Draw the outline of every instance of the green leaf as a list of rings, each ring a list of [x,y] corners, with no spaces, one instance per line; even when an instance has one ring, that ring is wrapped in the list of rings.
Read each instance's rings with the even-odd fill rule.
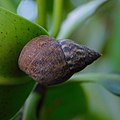
[[[52,87],[48,88],[47,94],[45,100],[41,114],[41,119],[44,120],[67,120],[78,119],[78,120],[82,118],[84,119],[86,118],[87,110],[86,98],[84,93],[83,90],[79,84],[75,83],[65,83],[67,84],[58,85],[60,86]]]
[[[64,22],[59,33],[58,38],[66,38],[70,36],[74,30],[75,30],[79,27],[80,27],[81,24],[92,15],[94,14],[99,7],[101,5],[106,2],[106,0],[102,0],[98,1],[99,0],[93,0],[95,1],[91,1],[77,8],[68,14],[68,16]]]
[[[29,81],[26,79],[24,79],[25,77],[23,73],[19,70],[17,61],[21,50],[26,43],[33,38],[40,35],[47,34],[47,32],[41,27],[27,20],[12,13],[1,8],[0,9],[0,53],[0,84],[19,84],[25,82],[25,80]]]
[[[16,13],[17,9],[18,6],[21,0],[0,0],[0,6],[7,9],[8,10],[12,11],[12,12]]]
[[[41,110],[45,96],[46,92],[46,86],[40,85],[42,84],[37,84],[34,90],[30,95],[26,101],[25,105],[24,106],[24,111],[23,115],[22,120],[35,120],[39,119],[39,114],[41,111]]]
[[[48,34],[43,28],[29,21],[10,12],[2,8],[0,8],[0,109],[0,119],[3,120],[7,120],[11,118],[20,108],[24,103],[27,97],[31,91],[35,83],[35,82],[30,79],[29,77],[19,70],[17,61],[21,50],[26,43],[33,38],[40,35],[47,34]]]
[[[108,80],[104,80],[100,83],[103,84],[104,87],[112,93],[116,95],[120,96],[120,77],[119,75],[119,80],[110,79]]]
[[[87,110],[86,100],[85,95],[80,85],[76,83],[68,83],[57,86],[51,87],[49,87],[46,92],[46,90],[46,88],[41,86],[37,89],[31,93],[26,102],[24,108],[23,120],[31,120],[35,119],[39,117],[39,119],[46,120],[54,120],[52,119],[59,120],[68,120],[75,119],[86,118]],[[36,116],[37,115],[36,112],[40,113],[38,114],[40,115]],[[46,97],[45,94],[45,92],[46,93]],[[44,98],[44,96],[45,97],[45,101]],[[43,101],[44,100],[44,103]],[[41,106],[42,105],[44,106]]]
[[[23,104],[28,96],[33,87],[34,83],[34,81],[30,81],[30,82],[18,85],[7,85],[3,86],[5,85],[0,85],[0,109],[1,107],[0,112],[0,119],[3,120],[8,120],[15,114],[16,114]]]
[[[87,82],[85,83],[89,82],[93,82],[94,84],[94,82],[99,84],[106,88],[107,90],[114,94],[118,96],[120,96],[120,74],[112,73],[97,73],[99,74],[95,73],[97,74],[91,73],[87,74],[83,74],[79,75],[81,74],[77,75],[79,74],[73,76],[71,79],[72,82],[84,82],[82,83]]]
[[[116,8],[111,11],[115,14],[112,14],[112,18],[113,24],[112,29],[110,35],[110,40],[108,46],[109,44],[108,48],[107,53],[108,51],[110,62],[112,63],[110,63],[112,68],[115,70],[120,70],[120,53],[119,55],[120,47],[120,26],[119,28],[120,24],[120,11],[119,13],[120,9],[119,4],[120,6],[119,1],[114,7]]]
[[[36,119],[36,115],[37,107],[41,98],[40,94],[38,93],[32,92],[28,98],[24,106],[23,120],[35,120]]]

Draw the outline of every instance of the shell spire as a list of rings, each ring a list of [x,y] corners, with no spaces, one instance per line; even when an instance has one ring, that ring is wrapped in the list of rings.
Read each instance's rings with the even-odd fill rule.
[[[66,61],[68,64],[71,71],[75,73],[76,72],[80,71],[85,68],[85,67],[93,62],[101,56],[99,53],[91,49],[90,49],[87,47],[86,46],[77,44],[70,40],[66,39],[62,41],[60,41],[61,47],[62,45],[62,49],[64,53],[66,60]]]

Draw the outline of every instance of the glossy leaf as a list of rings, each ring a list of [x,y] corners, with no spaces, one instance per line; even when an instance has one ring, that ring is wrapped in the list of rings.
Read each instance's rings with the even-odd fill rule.
[[[0,84],[17,84],[17,82],[18,80],[18,84],[20,82],[22,82],[26,80],[21,77],[24,77],[24,74],[19,70],[17,61],[21,50],[26,43],[30,40],[35,37],[43,34],[47,34],[47,32],[41,27],[32,23],[25,19],[5,10],[1,8],[0,11],[0,52]],[[9,80],[10,78],[10,82]],[[18,79],[15,79],[16,78]]]
[[[40,35],[47,34],[47,32],[41,27],[29,21],[10,12],[2,8],[0,8],[0,109],[0,119],[3,120],[7,120],[9,119],[18,111],[25,101],[27,97],[31,91],[34,85],[34,83],[29,77],[19,70],[17,61],[21,50],[26,43],[33,38]]]
[[[99,84],[106,88],[107,90],[116,95],[120,96],[120,74],[112,73],[108,73],[104,74],[106,73],[102,74],[103,73],[99,74],[95,73],[96,74],[93,73],[89,74],[91,73],[87,74],[76,75],[71,78],[72,83],[73,82],[77,81],[78,82],[84,82],[82,83],[87,82],[93,82],[94,84],[94,82]]]
[[[48,88],[48,89],[45,100],[43,107],[43,108],[40,115],[42,120],[67,120],[78,119],[78,120],[82,118],[84,119],[86,118],[87,110],[86,98],[82,88],[81,87],[78,83],[65,83],[67,84],[58,85],[60,86],[52,87]]]
[[[22,118],[22,120],[35,120],[39,119],[39,114],[41,111],[43,105],[46,92],[46,86],[40,85],[42,84],[37,84],[35,87],[34,91],[32,92],[26,101],[25,105],[24,106],[24,112]]]
[[[108,90],[112,93],[116,95],[120,96],[120,78],[119,78],[119,80],[113,80],[114,79],[104,80],[102,82],[102,84]],[[120,77],[120,76],[119,76]]]
[[[68,16],[65,21],[64,21],[59,34],[58,37],[59,38],[65,38],[69,37],[76,28],[80,27],[81,24],[92,15],[93,15],[100,5],[101,5],[106,2],[106,0],[102,0],[98,1],[99,0],[95,0],[90,2],[89,2],[81,6],[80,6],[68,14]]]
[[[15,13],[16,13],[17,9],[18,6],[21,0],[0,0],[0,6]]]
[[[34,81],[32,81],[30,82],[18,85],[7,85],[3,86],[5,85],[0,85],[0,109],[1,107],[0,112],[0,119],[3,120],[8,120],[15,114],[16,114],[23,104],[28,96],[33,87],[34,83]]]
[[[120,30],[120,26],[119,28],[120,24],[120,11],[119,13],[120,9],[119,6],[120,4],[117,4],[115,11],[114,9],[113,20],[113,26],[114,24],[113,29],[115,30],[110,33],[112,33],[110,37],[111,39],[110,43],[109,41],[109,46],[107,52],[109,53],[110,57],[109,59],[111,60],[112,67],[115,71],[118,70],[120,71],[120,53],[119,55],[120,47],[120,32],[119,34]]]
[[[44,87],[42,89],[40,85],[39,92],[35,91],[31,94],[30,95],[27,100],[24,107],[23,120],[32,120],[38,118],[44,120],[51,120],[55,119],[60,120],[67,120],[84,118],[85,120],[87,112],[86,98],[84,93],[81,87],[78,83],[68,83],[57,86],[54,86],[47,89],[47,92]],[[45,99],[45,102],[41,101],[41,99]],[[36,112],[38,112],[39,115],[37,116]],[[40,104],[40,108],[38,107]],[[46,95],[44,94],[45,92],[46,94]]]

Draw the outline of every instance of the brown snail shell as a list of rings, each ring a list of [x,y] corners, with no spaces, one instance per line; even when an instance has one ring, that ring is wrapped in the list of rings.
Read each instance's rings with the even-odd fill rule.
[[[22,50],[19,57],[18,64],[19,64],[19,68],[35,80],[39,83],[41,84],[48,85],[52,85],[63,82],[64,81],[70,78],[74,73],[79,71],[86,67],[86,66],[90,64],[99,57],[100,57],[100,54],[84,46],[80,45],[77,44],[69,40],[57,41],[53,38],[46,35],[44,35],[34,38],[29,42],[28,42]]]

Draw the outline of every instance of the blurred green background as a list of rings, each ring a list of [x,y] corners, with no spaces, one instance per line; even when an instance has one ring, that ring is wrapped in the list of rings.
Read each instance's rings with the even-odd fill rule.
[[[103,87],[98,84],[92,83],[74,83],[69,81],[58,86],[48,88],[47,91],[44,104],[41,113],[41,119],[44,120],[100,120],[120,120],[120,97],[113,94],[108,91]],[[105,73],[114,72],[119,73],[120,67],[120,0],[110,0],[99,7],[94,14],[82,22],[68,37],[73,40],[80,44],[84,44],[88,46],[93,49],[102,53],[102,57],[93,64],[89,66],[78,74],[91,73]],[[37,12],[37,5],[35,0],[0,0],[0,6],[1,6],[21,16],[25,17],[33,22],[36,22]],[[64,4],[62,16],[63,21],[65,20],[70,12],[80,6],[86,4],[93,0],[65,0]],[[51,27],[52,19],[53,0],[46,0],[47,4],[47,20],[48,24],[46,28],[48,32]]]

